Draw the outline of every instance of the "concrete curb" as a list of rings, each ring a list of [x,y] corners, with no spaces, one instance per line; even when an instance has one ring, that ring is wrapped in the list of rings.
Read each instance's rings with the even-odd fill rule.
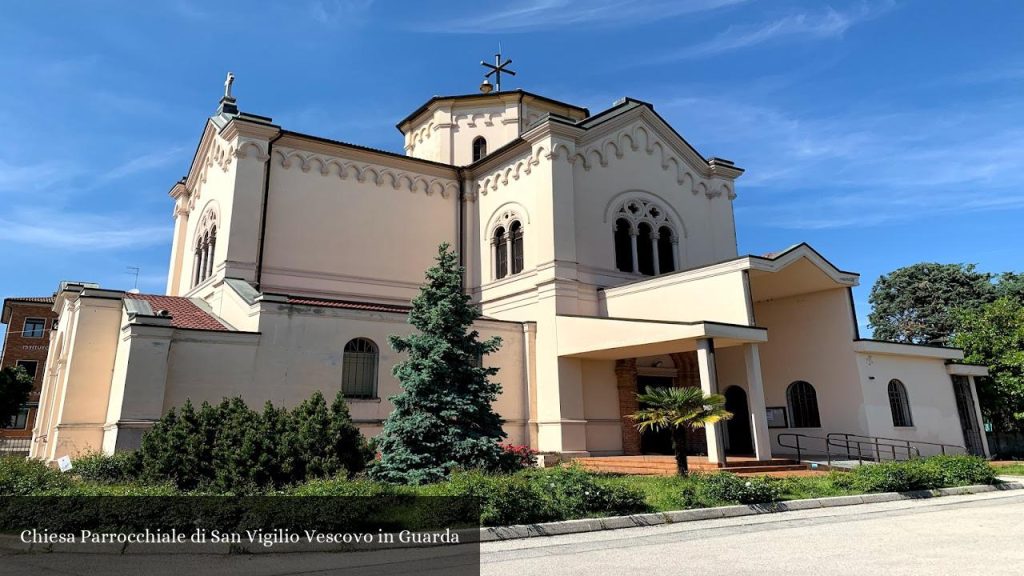
[[[1024,489],[1024,482],[1011,481],[996,485],[978,485],[906,492],[875,493],[858,495],[797,500],[768,504],[742,505],[674,511],[659,513],[584,519],[526,525],[481,528],[480,542],[502,541],[545,536],[551,536],[696,521],[767,514],[801,510],[849,506],[863,504],[933,498],[947,496],[976,494],[1000,491]]]

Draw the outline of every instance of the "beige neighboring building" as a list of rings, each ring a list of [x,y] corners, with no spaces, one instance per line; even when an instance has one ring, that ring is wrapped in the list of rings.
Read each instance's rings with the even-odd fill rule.
[[[407,308],[442,241],[457,247],[466,268],[466,287],[485,316],[477,326],[483,336],[501,335],[505,345],[485,361],[498,367],[503,392],[496,405],[512,442],[568,457],[666,452],[664,437],[638,435],[627,418],[636,408],[636,391],[656,385],[690,385],[724,393],[737,417],[704,433],[690,449],[720,463],[727,454],[750,454],[762,459],[789,453],[794,434],[848,433],[955,445],[987,455],[973,381],[985,369],[961,364],[961,350],[880,342],[859,337],[851,293],[859,275],[840,269],[805,243],[765,256],[738,255],[733,208],[742,169],[727,160],[703,157],[646,102],[626,98],[599,113],[520,90],[433,98],[398,123],[406,147],[402,155],[287,130],[266,117],[243,113],[229,94],[207,123],[187,176],[172,186],[174,231],[166,295],[143,295],[69,285],[56,294],[57,329],[53,332],[31,455],[49,460],[90,450],[133,450],[152,423],[173,406],[239,395],[255,407],[269,401],[292,406],[316,390],[349,395],[352,415],[368,435],[377,434],[399,387],[391,369],[402,357],[388,348],[387,335],[408,333]]]

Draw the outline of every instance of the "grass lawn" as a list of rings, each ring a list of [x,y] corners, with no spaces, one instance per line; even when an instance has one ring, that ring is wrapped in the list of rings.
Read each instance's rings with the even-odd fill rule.
[[[1016,464],[995,466],[995,468],[998,475],[1013,476],[1024,476],[1024,462],[1016,463]]]

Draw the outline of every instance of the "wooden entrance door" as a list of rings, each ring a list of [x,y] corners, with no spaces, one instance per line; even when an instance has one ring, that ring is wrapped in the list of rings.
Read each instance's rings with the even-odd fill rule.
[[[737,455],[748,455],[754,452],[752,442],[749,411],[746,391],[740,387],[733,385],[726,389],[724,395],[726,399],[725,409],[733,414],[732,418],[726,421],[726,436],[725,440],[727,453]]]

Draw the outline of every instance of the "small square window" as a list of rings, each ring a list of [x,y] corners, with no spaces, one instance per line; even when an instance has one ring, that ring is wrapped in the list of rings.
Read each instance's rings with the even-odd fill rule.
[[[45,319],[39,318],[26,318],[24,325],[22,335],[27,338],[39,338],[43,337],[45,329]]]
[[[30,360],[18,360],[16,363],[17,366],[21,367],[25,370],[28,375],[34,379],[36,375],[38,367],[38,361]]]

